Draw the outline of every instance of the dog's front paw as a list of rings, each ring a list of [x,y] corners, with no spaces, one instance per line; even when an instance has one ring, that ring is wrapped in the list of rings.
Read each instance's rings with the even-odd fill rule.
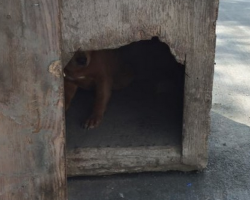
[[[98,115],[92,114],[90,117],[85,123],[84,127],[87,129],[92,129],[97,127],[97,125],[98,127],[101,121],[103,116],[102,115]]]

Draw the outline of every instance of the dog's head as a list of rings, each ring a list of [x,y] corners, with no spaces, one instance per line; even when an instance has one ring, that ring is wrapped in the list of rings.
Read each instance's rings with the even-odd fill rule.
[[[74,80],[75,79],[80,79],[83,77],[86,70],[86,68],[89,64],[91,57],[91,52],[89,51],[83,51],[79,50],[75,52],[72,58],[65,67],[64,70],[64,75],[66,78]]]

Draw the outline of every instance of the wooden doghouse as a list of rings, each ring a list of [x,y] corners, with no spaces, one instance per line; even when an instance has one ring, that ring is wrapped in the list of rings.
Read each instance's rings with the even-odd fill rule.
[[[67,172],[70,176],[79,175],[107,174],[121,172],[181,170],[186,171],[203,169],[207,164],[207,139],[210,129],[210,121],[209,112],[211,107],[215,46],[215,30],[218,6],[218,0],[189,0],[185,1],[177,0],[131,0],[127,1],[105,0],[93,1],[89,0],[69,2],[65,0],[48,2],[42,1],[23,1],[3,0],[0,4],[0,49],[1,53],[0,68],[0,199],[66,199],[66,165],[65,158],[67,157]],[[65,127],[62,67],[68,60],[71,52],[75,51],[80,47],[84,50],[115,48],[137,41],[150,39],[155,36],[167,44],[177,61],[185,65],[186,74],[184,92],[184,102],[182,136],[182,144],[177,146],[163,146],[128,148],[88,148],[65,152]]]

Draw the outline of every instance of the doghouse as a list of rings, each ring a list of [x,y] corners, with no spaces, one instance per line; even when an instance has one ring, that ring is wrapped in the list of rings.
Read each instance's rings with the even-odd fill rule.
[[[96,1],[86,0],[70,2],[65,0],[49,2],[39,1],[21,1],[3,0],[0,4],[0,49],[1,53],[0,66],[0,156],[0,199],[66,199],[66,170],[68,176],[109,174],[125,172],[159,171],[176,170],[186,171],[201,170],[207,166],[207,139],[210,129],[210,119],[209,114],[211,106],[215,48],[215,30],[218,8],[218,0],[190,0],[186,1],[174,0],[143,0],[130,1],[102,0]],[[93,50],[117,48],[136,42],[152,39],[156,37],[168,46],[176,61],[185,67],[185,76],[183,94],[183,108],[181,134],[181,142],[173,145],[165,143],[159,144],[128,145],[77,147],[65,150],[65,129],[63,75],[62,68],[68,61],[73,52],[80,48],[84,50]]]

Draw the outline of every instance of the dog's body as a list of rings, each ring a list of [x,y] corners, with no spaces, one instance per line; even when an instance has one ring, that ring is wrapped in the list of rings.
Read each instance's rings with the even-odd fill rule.
[[[64,77],[65,91],[65,107],[67,111],[71,101],[75,94],[78,87],[85,89],[95,89],[95,98],[94,107],[91,115],[85,124],[85,128],[93,128],[98,126],[101,121],[103,116],[106,109],[107,104],[111,95],[112,89],[120,89],[127,86],[133,79],[133,74],[131,70],[123,64],[119,51],[120,50],[109,50],[91,51],[85,52],[81,51],[77,51],[67,65],[64,70],[65,78]]]

